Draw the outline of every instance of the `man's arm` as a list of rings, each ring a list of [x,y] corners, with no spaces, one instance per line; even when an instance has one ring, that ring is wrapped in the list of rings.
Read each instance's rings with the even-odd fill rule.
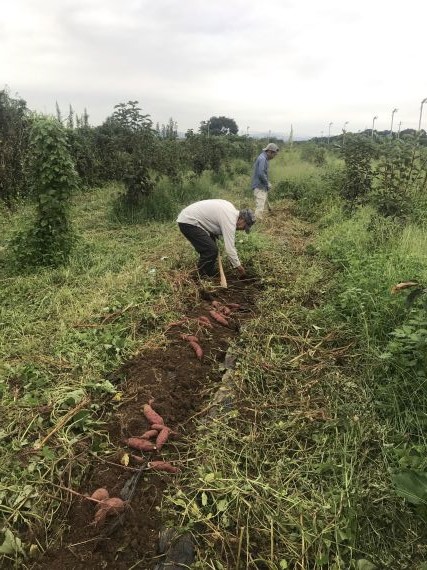
[[[257,171],[257,175],[262,187],[266,189],[267,191],[268,187],[268,162],[267,158],[263,155],[259,158],[258,170]]]

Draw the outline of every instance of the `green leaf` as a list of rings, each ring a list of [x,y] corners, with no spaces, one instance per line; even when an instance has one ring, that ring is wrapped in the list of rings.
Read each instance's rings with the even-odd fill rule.
[[[222,512],[226,510],[228,506],[228,501],[225,499],[220,499],[217,504],[217,508],[218,512]]]
[[[366,559],[359,559],[356,566],[357,570],[376,570],[377,566],[368,560]]]
[[[419,472],[412,470],[408,470],[403,472],[397,473],[393,476],[393,480],[397,494],[405,499],[412,504],[418,505],[427,503],[427,472]]]
[[[23,554],[22,541],[17,537],[7,528],[5,531],[5,537],[3,542],[0,546],[0,554],[12,554],[19,553]]]
[[[55,455],[53,451],[47,446],[44,446],[41,451],[41,453],[45,459],[51,460],[55,459]]]

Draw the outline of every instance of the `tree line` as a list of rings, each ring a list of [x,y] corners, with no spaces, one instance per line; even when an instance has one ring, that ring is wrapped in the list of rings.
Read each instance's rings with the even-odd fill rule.
[[[115,105],[112,114],[99,126],[91,127],[86,110],[81,117],[76,115],[70,105],[68,116],[63,117],[57,104],[56,117],[31,113],[23,99],[11,97],[5,89],[0,94],[0,200],[9,210],[23,200],[31,201],[35,206],[35,215],[32,225],[21,229],[9,241],[8,251],[21,268],[30,265],[59,265],[67,262],[77,237],[74,233],[69,214],[72,193],[112,182],[120,182],[122,189],[111,208],[115,219],[138,221],[149,219],[172,219],[178,206],[195,198],[210,197],[210,189],[200,189],[195,181],[207,170],[225,182],[225,174],[231,175],[231,160],[241,159],[243,163],[252,160],[252,146],[248,138],[237,136],[238,128],[234,121],[225,117],[212,117],[207,121],[202,121],[198,133],[188,130],[184,139],[178,138],[177,123],[171,118],[167,125],[154,127],[149,114],[143,112],[137,100]]]
[[[76,115],[70,105],[68,116],[63,117],[57,104],[56,119],[65,134],[67,147],[72,158],[81,188],[98,186],[113,181],[122,182],[126,188],[127,199],[135,205],[155,187],[156,180],[164,175],[179,184],[185,172],[191,171],[198,176],[206,169],[218,173],[230,156],[250,161],[252,157],[246,137],[238,137],[238,127],[234,120],[226,117],[212,117],[207,121],[202,121],[198,133],[188,129],[184,139],[178,139],[178,127],[172,117],[167,124],[154,126],[149,114],[143,112],[137,100],[115,105],[112,114],[99,126],[91,127],[86,109],[81,117]],[[28,166],[30,133],[40,116],[29,110],[24,99],[11,97],[6,89],[0,92],[0,199],[10,208],[15,200],[30,197],[33,187]]]

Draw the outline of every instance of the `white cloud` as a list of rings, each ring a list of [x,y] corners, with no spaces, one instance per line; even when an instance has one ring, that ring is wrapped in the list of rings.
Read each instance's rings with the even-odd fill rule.
[[[303,134],[319,134],[331,120],[337,130],[347,120],[349,131],[369,128],[373,115],[378,115],[377,128],[389,128],[392,108],[400,108],[395,120],[402,120],[402,128],[417,126],[419,103],[427,94],[427,84],[424,77],[424,39],[427,10],[424,0],[411,0],[405,4],[392,0],[361,0],[351,5],[341,0],[271,0],[267,3],[251,0],[234,0],[210,2],[203,0],[160,0],[153,2],[134,0],[119,3],[115,0],[16,0],[3,7],[0,29],[0,50],[3,55],[0,70],[4,83],[27,100],[29,107],[54,113],[56,99],[65,110],[70,102],[79,113],[86,107],[94,124],[103,121],[117,102],[138,99],[154,121],[165,122],[172,116],[182,130],[198,127],[201,120],[219,114],[233,117],[244,131],[249,124],[252,131],[288,131],[290,123]]]

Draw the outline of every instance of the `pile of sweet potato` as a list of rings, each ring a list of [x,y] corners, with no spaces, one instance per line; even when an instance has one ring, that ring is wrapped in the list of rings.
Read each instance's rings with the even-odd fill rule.
[[[99,488],[93,492],[89,499],[96,503],[94,520],[91,524],[99,527],[103,525],[107,517],[112,516],[116,516],[124,511],[126,503],[118,497],[110,497],[108,490],[105,488]]]
[[[146,452],[159,452],[167,442],[170,436],[177,434],[171,428],[165,425],[163,417],[156,412],[152,407],[153,400],[149,400],[151,401],[143,406],[143,413],[150,425],[149,429],[144,432],[140,437],[130,437],[123,442],[133,449]],[[146,466],[150,469],[172,473],[176,473],[180,470],[168,462],[167,461],[149,461]],[[141,456],[131,455],[134,460],[139,463],[145,463],[145,459]]]
[[[240,309],[240,305],[235,303],[224,304],[218,301],[214,300],[211,305],[213,307],[209,311],[210,317],[217,323],[225,327],[229,327],[230,325],[228,318],[232,315],[234,311]],[[187,334],[181,333],[180,338],[188,343],[194,351],[198,359],[203,360],[204,352],[197,334]],[[213,324],[209,317],[205,315],[192,319],[185,317],[169,325],[169,328],[183,324],[189,324],[193,319],[199,327],[208,328],[213,328]]]

